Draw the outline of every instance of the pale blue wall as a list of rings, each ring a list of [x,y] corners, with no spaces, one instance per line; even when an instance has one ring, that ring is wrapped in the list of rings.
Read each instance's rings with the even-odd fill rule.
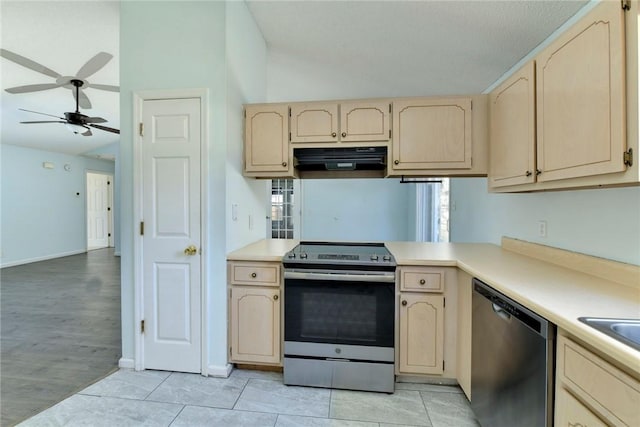
[[[239,155],[242,145],[242,102],[264,101],[265,44],[243,3],[171,1],[153,2],[122,2],[120,23],[121,57],[121,145],[120,149],[122,194],[122,316],[123,358],[130,359],[134,358],[133,259],[133,227],[132,103],[133,91],[155,89],[204,88],[209,92],[208,142],[208,195],[209,203],[205,217],[208,228],[208,247],[204,248],[208,269],[208,335],[209,365],[216,369],[224,367],[227,363],[226,262],[227,248],[263,237],[266,230],[227,224],[227,200],[236,200],[241,203],[243,215],[264,215],[263,207],[256,211],[256,201],[265,183],[242,182],[235,171],[240,170]]]
[[[617,188],[518,194],[488,194],[486,178],[451,179],[451,224],[452,242],[488,242],[499,244],[502,235],[633,264],[640,265],[640,187]],[[547,238],[538,236],[538,223],[541,219],[547,222]]]
[[[411,205],[414,201],[415,186],[411,184],[400,184],[398,179],[306,179],[302,181],[302,223],[301,238],[310,240],[375,241],[392,241],[413,240],[414,227],[409,222]]]
[[[86,227],[86,171],[101,171],[114,174],[114,162],[3,144],[0,146],[1,168],[1,197],[0,201],[2,266],[14,265],[78,253],[86,251],[87,246]],[[43,162],[50,162],[54,164],[54,169],[43,169]],[[64,164],[72,165],[70,171],[64,171]]]

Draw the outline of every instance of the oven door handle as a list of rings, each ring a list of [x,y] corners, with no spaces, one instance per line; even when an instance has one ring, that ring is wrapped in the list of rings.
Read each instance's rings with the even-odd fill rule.
[[[361,274],[339,273],[315,272],[304,272],[284,271],[284,279],[313,280],[340,281],[357,282],[395,283],[395,273],[389,272],[374,274]]]

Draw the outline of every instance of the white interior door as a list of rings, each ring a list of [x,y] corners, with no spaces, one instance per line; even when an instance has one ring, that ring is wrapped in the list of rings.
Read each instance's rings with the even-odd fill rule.
[[[145,368],[186,372],[201,372],[201,277],[200,158],[201,152],[200,99],[195,99],[144,100],[142,111],[143,127],[142,146],[142,183],[143,217],[142,256],[144,323],[143,353]]]
[[[87,245],[88,249],[104,248],[110,246],[110,218],[111,214],[110,197],[110,184],[112,180],[109,175],[87,172],[86,178],[87,188]]]

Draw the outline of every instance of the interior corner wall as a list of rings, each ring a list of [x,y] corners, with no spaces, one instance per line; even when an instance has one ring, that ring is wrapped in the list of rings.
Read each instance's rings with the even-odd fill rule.
[[[205,345],[209,345],[209,365],[226,366],[226,245],[225,241],[226,225],[226,169],[227,149],[225,37],[225,2],[177,1],[121,1],[120,29],[121,141],[120,149],[122,257],[122,358],[134,360],[134,305],[133,246],[135,234],[133,220],[133,141],[134,137],[133,108],[133,93],[137,91],[204,88],[208,91],[209,116],[204,118],[208,128],[208,140],[204,141],[208,148],[207,204],[204,219],[208,228],[208,246],[203,248],[207,263],[208,319],[209,336]]]
[[[640,265],[640,187],[608,188],[550,192],[505,194],[487,193],[487,178],[456,178],[451,180],[451,242],[490,242],[500,245],[501,236],[510,237],[632,264]],[[547,237],[541,237],[538,232],[538,221],[546,221]]]
[[[265,102],[266,96],[266,68],[267,48],[263,37],[247,7],[246,2],[228,2],[226,10],[227,101],[227,128],[228,132],[227,153],[227,190],[226,195],[227,253],[265,237],[267,228],[266,213],[268,209],[267,189],[271,181],[247,178],[242,175],[244,160],[243,137],[244,133],[243,104]]]
[[[86,203],[86,171],[101,171],[114,175],[114,162],[10,145],[3,143],[0,147],[1,169],[1,197],[0,201],[1,233],[1,267],[28,263],[86,252],[87,248]],[[43,167],[44,161],[53,164],[53,169],[48,169]],[[70,171],[64,169],[64,165],[70,165]]]

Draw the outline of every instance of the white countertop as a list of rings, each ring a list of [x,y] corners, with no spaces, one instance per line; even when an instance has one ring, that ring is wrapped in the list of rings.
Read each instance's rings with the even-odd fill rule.
[[[479,243],[445,243],[385,242],[386,246],[394,256],[398,265],[446,266],[457,267],[476,277],[552,322],[581,340],[606,354],[640,378],[640,352],[605,335],[578,321],[578,317],[640,318],[640,279],[637,287],[624,285],[508,251],[496,245]],[[280,261],[283,255],[298,244],[297,240],[270,239],[259,241],[228,254],[227,260],[260,261]]]

